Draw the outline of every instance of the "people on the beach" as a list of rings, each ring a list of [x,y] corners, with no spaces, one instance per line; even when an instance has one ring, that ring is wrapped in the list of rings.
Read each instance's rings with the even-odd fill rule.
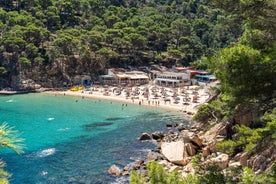
[[[115,100],[120,99],[123,101],[129,101],[135,104],[135,103],[139,105],[144,105],[144,100],[146,105],[160,107],[171,108],[180,110],[184,107],[190,112],[195,112],[199,105],[203,104],[208,97],[211,96],[207,93],[208,89],[205,85],[204,88],[197,87],[193,87],[195,86],[179,88],[180,89],[165,87],[158,87],[149,85],[147,86],[127,88],[120,88],[116,87],[100,88],[93,93],[93,97],[90,93],[82,93],[82,91],[76,92],[67,91],[67,92],[58,93],[55,91],[53,91],[55,95],[58,94],[62,94],[64,95],[71,94],[75,96],[77,93],[83,99],[86,97],[100,98],[94,102],[96,103],[101,101],[101,99],[113,99]],[[104,92],[111,91],[110,96],[104,96]],[[122,108],[126,108],[127,104],[122,104]],[[193,99],[198,99],[194,102]],[[74,101],[78,102],[77,100]],[[112,102],[109,103],[112,104]]]

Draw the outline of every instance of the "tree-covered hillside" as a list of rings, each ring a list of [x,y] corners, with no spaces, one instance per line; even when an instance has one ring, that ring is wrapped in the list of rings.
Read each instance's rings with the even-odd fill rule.
[[[12,78],[17,77],[25,79],[30,78],[45,86],[58,86],[64,82],[70,82],[72,76],[85,73],[94,77],[104,72],[105,68],[112,66],[124,67],[130,65],[147,65],[157,63],[162,63],[166,65],[177,64],[187,65],[191,62],[213,55],[215,51],[230,45],[238,40],[242,32],[239,16],[227,13],[202,0],[164,0],[160,1],[150,0],[143,1],[133,0],[65,0],[20,0],[16,1],[8,0],[1,0],[0,21],[0,87],[5,87],[10,85]]]
[[[179,139],[170,137],[173,133],[169,133],[169,139],[162,139],[165,143],[164,149],[171,163],[160,162],[169,170],[175,170],[169,174],[162,166],[155,163],[148,163],[148,170],[147,175],[137,172],[133,172],[129,183],[167,183],[212,184],[216,183],[223,184],[233,183],[244,184],[276,184],[276,30],[276,0],[210,0],[216,7],[221,8],[231,14],[232,18],[238,16],[244,31],[236,43],[220,50],[207,60],[208,68],[212,70],[221,84],[212,89],[213,96],[209,103],[203,104],[198,110],[193,119],[199,122],[197,126],[193,125],[191,129],[192,135],[195,137],[194,133],[203,140],[203,146],[197,145],[201,149],[193,154],[180,146],[176,148],[170,145],[175,150],[177,150],[177,154],[183,150],[187,156],[181,157],[178,155],[171,160],[173,154],[167,154],[166,147],[172,139],[174,142],[184,139],[183,144],[187,144],[191,138],[187,138],[190,132],[181,130],[174,135],[184,135]],[[192,165],[194,170],[190,169],[190,163],[189,154],[193,156]],[[177,166],[167,167],[176,162]],[[161,144],[161,154],[162,152],[162,142]],[[182,177],[183,172],[186,177]],[[182,167],[178,167],[182,163]]]

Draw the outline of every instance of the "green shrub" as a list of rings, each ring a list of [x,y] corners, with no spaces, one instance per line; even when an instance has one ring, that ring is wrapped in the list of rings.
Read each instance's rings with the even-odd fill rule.
[[[208,167],[205,172],[207,173],[203,174],[205,175],[199,176],[199,178],[198,182],[201,184],[201,183],[208,184],[223,184],[225,183],[225,179],[224,175],[222,171],[219,167],[215,166],[216,167]]]
[[[263,172],[262,174],[255,174],[253,170],[247,167],[244,167],[243,170],[243,174],[240,182],[238,183],[241,184],[275,184],[276,182],[276,166],[274,163],[274,166],[271,171],[267,172]]]
[[[198,184],[198,180],[197,176],[196,176],[189,174],[185,177],[183,177],[176,171],[171,172],[165,171],[163,167],[159,164],[156,162],[150,162],[147,164],[148,174],[149,175],[145,176],[138,172],[140,171],[132,171],[131,173],[130,180],[130,184]]]
[[[193,118],[194,120],[202,122],[207,122],[211,117],[210,109],[210,105],[209,104],[205,104],[203,105],[199,108],[197,112]]]
[[[198,111],[193,118],[194,120],[202,122],[206,122],[212,119],[216,121],[214,122],[217,122],[221,120],[227,115],[228,115],[228,109],[226,105],[222,101],[218,100],[215,100],[211,102],[212,103],[202,105],[199,109]]]
[[[132,170],[131,175],[129,180],[130,184],[142,184],[146,183],[144,175],[143,177],[142,174],[139,172]]]
[[[217,142],[216,145],[217,150],[220,152],[222,152],[230,155],[233,154],[234,154],[235,150],[235,149],[237,146],[237,142],[231,140],[227,140],[225,141]]]

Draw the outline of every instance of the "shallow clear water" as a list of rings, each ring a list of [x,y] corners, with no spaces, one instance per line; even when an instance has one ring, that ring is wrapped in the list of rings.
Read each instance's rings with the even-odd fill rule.
[[[13,174],[11,181],[12,184],[53,183],[111,183],[115,181],[115,178],[107,173],[108,168],[113,164],[123,167],[129,163],[145,156],[150,149],[154,148],[154,144],[150,142],[140,142],[138,139],[142,132],[151,132],[157,130],[165,130],[165,123],[187,122],[180,114],[169,112],[159,109],[134,105],[130,104],[122,106],[123,103],[77,97],[61,96],[57,96],[45,94],[24,94],[26,95],[4,96],[0,96],[0,123],[5,122],[14,127],[20,132],[26,146],[24,154],[18,155],[10,151],[1,149],[1,157],[7,164],[6,170]]]

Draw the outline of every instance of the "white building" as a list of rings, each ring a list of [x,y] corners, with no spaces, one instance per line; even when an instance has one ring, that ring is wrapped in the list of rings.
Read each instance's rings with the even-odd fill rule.
[[[190,85],[190,75],[188,73],[184,73],[168,72],[163,72],[161,73],[157,73],[157,75],[155,79],[154,78],[154,83],[161,86],[175,87],[179,87],[187,85]]]
[[[146,73],[145,73],[141,71],[120,72],[115,72],[111,70],[109,70],[107,75],[101,75],[99,78],[100,83],[102,84],[106,84],[111,85],[109,84],[122,85],[139,85],[146,84],[149,82],[149,78]]]

